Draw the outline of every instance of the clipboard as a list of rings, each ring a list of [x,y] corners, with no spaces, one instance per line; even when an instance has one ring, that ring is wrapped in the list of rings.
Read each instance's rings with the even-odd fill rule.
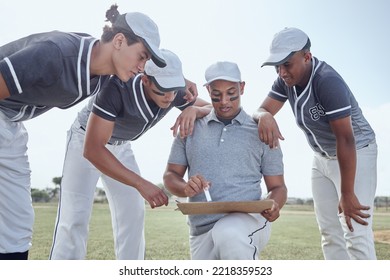
[[[236,212],[253,213],[260,213],[263,211],[272,207],[274,201],[271,199],[263,199],[265,200],[251,201],[223,201],[201,202],[177,202],[178,209],[175,209],[180,211],[185,215],[209,214],[226,213]]]

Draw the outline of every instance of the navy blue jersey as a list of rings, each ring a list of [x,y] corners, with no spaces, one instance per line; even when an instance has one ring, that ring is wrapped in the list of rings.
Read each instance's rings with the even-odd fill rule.
[[[0,101],[0,110],[12,121],[21,121],[33,118],[55,107],[65,109],[74,105],[99,91],[109,76],[98,76],[90,78],[90,61],[92,48],[97,39],[85,34],[54,31],[50,32],[30,35],[0,47],[0,71],[7,85],[11,96],[4,100]]]
[[[306,88],[302,89],[296,86],[288,88],[280,77],[275,81],[269,94],[270,97],[283,102],[289,100],[298,125],[304,132],[310,145],[314,151],[319,152],[326,156],[336,156],[336,138],[330,126],[329,121],[351,116],[356,146],[358,149],[372,142],[375,138],[375,134],[368,122],[364,117],[358,104],[350,89],[340,75],[330,66],[324,62],[314,58],[312,62],[313,67],[311,76]]]
[[[142,74],[139,74],[125,83],[115,76],[111,77],[107,85],[94,98],[90,100],[88,105],[79,113],[78,120],[81,125],[85,127],[91,111],[97,115],[107,120],[115,122],[114,130],[110,141],[136,140],[149,129],[159,122],[173,107],[183,110],[194,103],[189,103],[184,99],[185,91],[179,91],[176,95],[174,100],[168,108],[160,108],[153,102],[147,100],[143,89]]]

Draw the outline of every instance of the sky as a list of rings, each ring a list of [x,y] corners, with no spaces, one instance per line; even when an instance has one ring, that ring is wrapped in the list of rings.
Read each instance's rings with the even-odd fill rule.
[[[390,147],[390,128],[386,115],[390,110],[390,94],[385,82],[390,76],[389,62],[390,18],[390,2],[386,0],[329,0],[325,1],[303,0],[239,0],[198,0],[194,1],[170,0],[159,1],[147,0],[137,1],[121,0],[115,1],[69,0],[65,1],[41,0],[29,1],[16,0],[3,2],[0,20],[0,45],[30,34],[54,30],[84,32],[100,38],[105,18],[105,11],[114,3],[118,3],[120,13],[138,11],[149,15],[159,27],[162,47],[175,52],[181,59],[185,77],[196,83],[200,98],[210,100],[204,85],[204,71],[210,65],[218,61],[232,61],[238,63],[246,88],[241,100],[243,109],[251,115],[266,96],[276,76],[274,67],[259,67],[267,56],[273,35],[285,27],[297,27],[306,32],[311,39],[313,55],[329,64],[339,72],[352,90],[364,113],[376,133],[379,150],[378,159],[378,177],[377,196],[390,196]],[[28,154],[32,171],[32,188],[54,188],[51,178],[61,176],[65,151],[66,133],[81,109],[88,101],[84,102],[66,110],[54,109],[34,119],[24,122],[29,134]],[[296,126],[290,106],[286,103],[276,117],[285,140],[281,144],[284,157],[285,179],[290,197],[311,198],[310,176],[313,153],[300,129]],[[161,122],[132,144],[135,155],[143,176],[155,184],[161,183],[173,137],[170,129],[180,111],[173,109]]]

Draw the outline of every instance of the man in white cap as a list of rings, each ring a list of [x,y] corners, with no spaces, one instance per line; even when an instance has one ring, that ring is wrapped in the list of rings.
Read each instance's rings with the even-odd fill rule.
[[[122,81],[126,81],[143,69],[146,62],[151,58],[162,67],[166,64],[159,50],[160,39],[157,25],[146,15],[139,13],[129,13],[120,15],[115,4],[107,12],[108,20],[112,22],[112,26],[106,25],[100,40],[87,34],[55,31],[29,35],[9,43],[0,47],[0,199],[0,259],[28,259],[28,252],[31,246],[34,218],[34,212],[31,201],[30,168],[27,153],[28,134],[22,122],[34,118],[54,108],[66,109],[75,105],[98,92],[111,75],[117,75]]]
[[[60,198],[50,259],[84,259],[86,255],[88,228],[97,182],[101,177],[110,206],[115,246],[116,259],[143,259],[145,251],[144,222],[145,199],[152,208],[168,204],[168,198],[160,188],[141,176],[131,146],[131,141],[136,140],[156,124],[175,106],[182,111],[178,123],[180,127],[192,127],[196,117],[202,117],[210,111],[209,103],[199,99],[189,103],[185,98],[185,81],[180,60],[175,54],[167,50],[161,50],[167,65],[162,69],[150,60],[146,64],[144,73],[139,74],[126,83],[122,82],[118,77],[113,76],[105,88],[90,100],[89,104],[80,111],[68,134],[67,147],[60,192]],[[186,132],[181,128],[183,134],[192,132]],[[156,144],[161,140],[156,139]]]
[[[312,56],[309,37],[302,30],[295,28],[286,28],[275,35],[270,48],[270,55],[263,65],[270,65],[276,68],[278,76],[266,98],[254,116],[258,123],[260,139],[272,147],[277,147],[280,140],[284,139],[273,116],[279,111],[288,99],[291,106],[298,125],[304,132],[310,146],[315,151],[312,169],[312,191],[317,220],[322,238],[321,242],[325,259],[376,259],[372,223],[377,173],[377,148],[374,131],[364,117],[354,96],[341,76],[328,64]]]
[[[210,198],[214,201],[254,201],[262,199],[262,189],[260,183],[263,177],[268,193],[267,198],[274,199],[274,205],[261,213],[242,213],[189,215],[188,220],[190,228],[190,246],[191,258],[197,260],[214,259],[226,260],[239,259],[258,259],[260,253],[266,245],[270,236],[270,222],[276,221],[287,198],[287,191],[284,181],[282,155],[281,149],[271,149],[258,138],[257,125],[254,121],[241,107],[240,99],[244,92],[245,82],[241,80],[241,72],[235,63],[223,61],[212,65],[205,71],[206,85],[214,109],[205,117],[196,120],[193,134],[185,139],[178,137],[174,140],[164,176],[164,184],[171,193],[179,197],[188,197],[189,202],[207,202]],[[187,171],[189,180],[185,180],[184,176]]]

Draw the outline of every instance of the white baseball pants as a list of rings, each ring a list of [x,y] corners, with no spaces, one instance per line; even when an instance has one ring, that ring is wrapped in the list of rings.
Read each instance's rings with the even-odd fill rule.
[[[83,147],[85,131],[81,129],[79,124],[76,120],[68,133],[67,149],[65,157],[58,210],[53,239],[53,243],[49,259],[84,259],[86,255],[89,225],[97,182],[101,177],[108,200],[111,213],[116,259],[144,259],[145,244],[144,233],[144,216],[145,206],[144,199],[135,188],[123,184],[103,174],[83,156]],[[139,174],[139,170],[129,141],[121,145],[107,145],[107,147],[126,167]]]
[[[348,228],[343,215],[338,213],[339,200],[341,195],[340,184],[340,176],[339,165],[337,159],[327,159],[318,154],[314,156],[312,171],[312,190],[316,216],[321,236],[321,242],[324,258],[332,260],[341,259],[365,260],[376,259],[376,256],[372,226],[375,194],[377,181],[377,143],[373,143],[357,151],[357,167],[355,181],[355,193],[359,201],[363,205],[370,206],[369,214],[370,218],[366,219],[368,226],[361,225],[357,223],[352,219],[352,224],[355,232],[351,232]]]
[[[28,134],[22,122],[10,122],[0,111],[0,254],[27,252],[31,246],[34,220],[34,211],[32,205],[30,183],[30,170],[27,153],[27,148]]]
[[[218,220],[212,229],[202,235],[196,236],[190,236],[189,240],[190,244],[191,259],[196,260],[258,260],[260,252],[264,249],[269,240],[271,231],[271,224],[264,217],[259,214],[235,213],[231,213]]]

